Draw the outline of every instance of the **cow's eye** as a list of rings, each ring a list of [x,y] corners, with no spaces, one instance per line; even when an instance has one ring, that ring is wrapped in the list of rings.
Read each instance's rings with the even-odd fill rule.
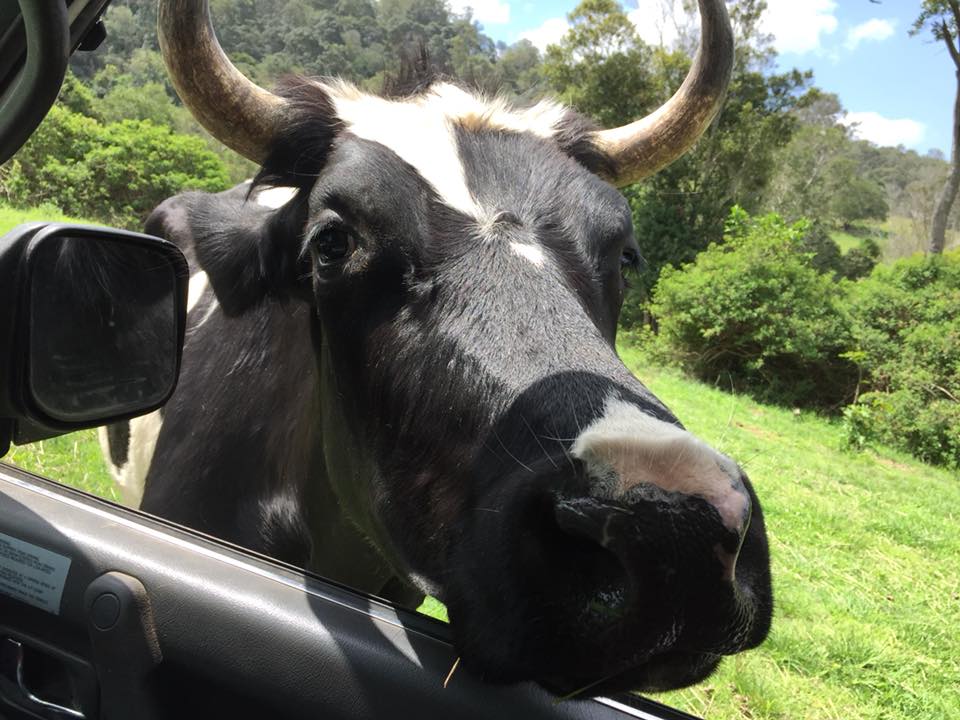
[[[310,251],[318,265],[323,266],[335,265],[344,261],[356,250],[357,244],[354,234],[347,228],[340,226],[332,226],[316,230],[311,234],[309,243]]]

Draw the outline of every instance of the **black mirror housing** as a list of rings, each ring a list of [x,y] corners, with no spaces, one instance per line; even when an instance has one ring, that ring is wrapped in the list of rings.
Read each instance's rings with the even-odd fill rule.
[[[189,266],[178,248],[165,240],[143,234],[84,225],[34,223],[20,226],[0,239],[0,393],[0,456],[5,453],[8,439],[19,444],[141,415],[161,407],[176,388],[185,329]]]

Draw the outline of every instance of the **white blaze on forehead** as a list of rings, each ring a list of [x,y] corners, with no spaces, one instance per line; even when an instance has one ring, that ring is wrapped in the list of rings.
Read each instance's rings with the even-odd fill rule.
[[[273,187],[257,191],[254,198],[257,203],[262,206],[274,209],[281,207],[292,199],[296,194],[296,189],[287,187]]]
[[[390,100],[365,94],[345,83],[322,85],[332,101],[337,115],[354,135],[383,144],[416,169],[448,205],[482,221],[486,214],[469,191],[457,143],[455,131],[456,126],[489,128],[532,133],[542,137],[551,137],[566,111],[562,106],[545,101],[526,110],[514,111],[502,100],[487,101],[450,84],[437,84],[423,94],[404,100]]]
[[[595,481],[595,491],[604,496],[617,498],[639,484],[655,485],[665,491],[697,496],[709,501],[717,510],[725,526],[734,532],[741,533],[749,501],[740,481],[740,471],[732,460],[716,451],[686,431],[649,415],[633,404],[612,396],[607,401],[604,414],[585,429],[578,437],[571,449],[571,454],[584,462]]]

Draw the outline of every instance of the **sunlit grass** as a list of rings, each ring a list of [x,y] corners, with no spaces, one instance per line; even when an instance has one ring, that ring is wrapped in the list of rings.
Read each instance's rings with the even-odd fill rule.
[[[13,446],[3,461],[109,500],[119,501],[119,493],[108,471],[97,440],[95,430],[85,430],[21,446]]]
[[[0,202],[0,236],[18,225],[35,221],[62,222],[85,224],[98,224],[90,221],[67,216],[54,206],[48,205],[25,209],[13,208]]]
[[[655,699],[709,718],[864,718],[960,718],[960,478],[892,451],[858,453],[846,447],[842,426],[814,415],[762,405],[689,380],[673,372],[641,366],[640,353],[627,349],[622,353],[639,377],[676,412],[689,429],[742,463],[752,480],[763,505],[771,544],[776,604],[772,635],[761,648],[726,660],[713,678],[693,689],[660,695]]]

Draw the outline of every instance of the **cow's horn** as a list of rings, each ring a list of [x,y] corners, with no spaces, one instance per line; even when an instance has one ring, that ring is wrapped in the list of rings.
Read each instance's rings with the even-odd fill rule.
[[[158,12],[158,31],[160,48],[176,91],[193,115],[213,136],[240,154],[258,163],[263,162],[268,145],[284,113],[285,101],[253,83],[237,70],[224,53],[215,35],[210,20],[207,0],[160,0]]]
[[[614,160],[616,169],[614,177],[609,178],[615,185],[624,186],[653,174],[683,155],[709,126],[720,110],[732,72],[734,53],[733,33],[723,0],[699,0],[701,19],[701,42],[692,66],[683,84],[670,100],[648,116],[627,125],[595,133],[594,142]]]

